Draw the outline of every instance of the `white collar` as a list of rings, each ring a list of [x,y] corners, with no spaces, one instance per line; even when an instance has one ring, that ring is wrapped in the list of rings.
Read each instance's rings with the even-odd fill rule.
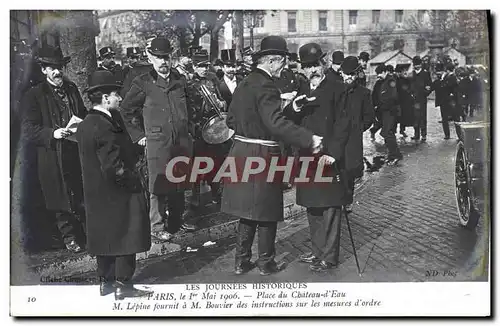
[[[229,78],[227,74],[224,74],[224,78],[226,81],[235,82],[236,82],[236,74],[235,76],[234,74],[232,79]]]
[[[257,67],[257,69],[259,69],[263,71],[272,78],[272,74],[266,70],[260,67]]]
[[[170,73],[170,70],[168,74],[164,74],[160,73],[157,71],[156,71],[158,75],[159,76],[166,80],[167,81],[169,77]]]
[[[323,76],[316,86],[315,89],[317,89],[325,79],[326,75],[324,74]],[[310,85],[312,85],[311,83],[310,81]]]
[[[62,87],[62,83],[61,86],[59,86],[57,85],[47,78],[46,77],[47,82],[53,86],[57,88],[58,88]]]
[[[107,110],[97,106],[94,106],[93,109],[104,113],[108,115],[111,119],[112,117],[111,113]]]

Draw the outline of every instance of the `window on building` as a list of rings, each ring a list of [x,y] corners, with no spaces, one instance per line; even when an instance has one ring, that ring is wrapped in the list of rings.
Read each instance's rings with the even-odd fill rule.
[[[357,23],[358,11],[356,10],[349,10],[349,24],[352,25],[356,25]]]
[[[327,11],[319,11],[319,22],[319,31],[327,31]]]
[[[289,11],[288,14],[288,32],[296,32],[296,12],[294,11]]]
[[[357,55],[358,53],[358,42],[356,41],[352,41],[348,43],[348,48],[349,54],[353,54]]]
[[[417,16],[418,22],[423,23],[424,19],[424,17],[426,10],[418,10]]]
[[[256,28],[260,28],[264,27],[264,17],[257,17],[255,22],[255,26]]]
[[[403,21],[403,10],[395,10],[395,22],[398,23],[402,23]]]
[[[426,45],[426,40],[423,38],[418,38],[416,42],[416,50],[417,52],[421,52],[425,51],[427,46]]]
[[[405,42],[403,39],[396,39],[393,44],[393,49],[396,50],[402,50],[404,48]]]
[[[372,10],[372,24],[379,24],[380,18],[380,10]]]

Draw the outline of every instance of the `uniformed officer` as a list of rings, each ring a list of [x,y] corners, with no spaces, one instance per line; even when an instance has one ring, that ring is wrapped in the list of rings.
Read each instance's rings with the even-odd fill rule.
[[[375,141],[375,136],[376,132],[382,128],[382,111],[380,108],[380,88],[385,78],[386,65],[381,64],[376,67],[375,71],[377,75],[377,79],[372,90],[372,103],[374,107],[375,113],[375,120],[372,127],[371,129],[370,127],[371,139]]]
[[[425,142],[427,134],[427,98],[431,91],[432,79],[431,81],[430,73],[422,68],[422,60],[418,55],[412,58],[413,72],[410,79],[411,81],[411,94],[413,95],[414,103],[414,136],[411,140],[419,141],[421,136],[421,142]]]
[[[370,59],[370,54],[364,51],[359,54],[358,59],[360,64],[362,68],[358,73],[359,75],[356,79],[356,80],[361,86],[366,87],[367,85],[367,79],[366,74],[367,64]]]
[[[129,90],[133,81],[135,77],[149,72],[154,68],[151,64],[147,62],[147,57],[143,59],[143,51],[138,47],[127,47],[127,55],[129,59],[128,65],[123,68],[124,77],[123,86],[121,90],[120,95],[124,98]]]
[[[379,104],[378,110],[381,110],[382,118],[382,128],[381,135],[384,137],[386,146],[388,151],[388,155],[386,160],[388,165],[393,165],[402,159],[402,155],[400,152],[394,132],[394,128],[398,114],[398,109],[399,101],[395,77],[389,72],[391,67],[387,66],[386,71],[382,73],[383,81],[380,87],[378,96]]]
[[[99,57],[98,59],[102,61],[98,66],[97,70],[106,70],[112,72],[115,77],[116,82],[123,84],[124,78],[122,67],[118,64],[115,63],[114,59],[116,54],[111,47],[104,47],[99,50]]]
[[[343,82],[343,80],[340,71],[340,67],[344,59],[344,53],[341,51],[334,51],[332,55],[332,62],[331,66],[328,70],[328,74],[331,79],[341,82]]]
[[[123,66],[123,72],[124,80],[131,69],[131,68],[135,66],[135,64],[139,61],[141,53],[141,51],[139,47],[126,47],[127,64]]]
[[[410,80],[408,79],[407,72],[410,64],[397,64],[395,69],[397,85],[399,99],[399,103],[401,110],[401,114],[397,122],[399,123],[399,132],[403,137],[407,137],[406,131],[406,126],[413,126],[413,121],[414,107],[413,98],[410,91]]]

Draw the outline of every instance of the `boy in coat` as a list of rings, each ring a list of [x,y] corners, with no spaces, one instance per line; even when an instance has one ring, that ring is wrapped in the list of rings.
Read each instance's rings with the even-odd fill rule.
[[[135,270],[137,253],[149,250],[151,245],[150,228],[143,191],[138,174],[135,169],[136,157],[134,146],[126,130],[120,113],[116,110],[121,100],[119,93],[121,87],[116,82],[112,73],[107,71],[96,71],[90,76],[89,87],[85,90],[93,106],[86,118],[79,124],[76,135],[79,145],[79,153],[83,176],[83,184],[87,214],[87,251],[97,257],[98,275],[101,281],[100,294],[105,295],[115,292],[116,299],[144,296],[151,293],[133,287],[131,280]]]

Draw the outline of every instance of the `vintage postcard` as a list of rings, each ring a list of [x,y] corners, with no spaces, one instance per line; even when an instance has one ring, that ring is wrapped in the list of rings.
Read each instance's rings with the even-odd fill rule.
[[[377,9],[324,9],[311,7],[306,9],[180,9],[10,10],[10,316],[484,316],[491,316],[491,177],[491,12],[487,10]]]

